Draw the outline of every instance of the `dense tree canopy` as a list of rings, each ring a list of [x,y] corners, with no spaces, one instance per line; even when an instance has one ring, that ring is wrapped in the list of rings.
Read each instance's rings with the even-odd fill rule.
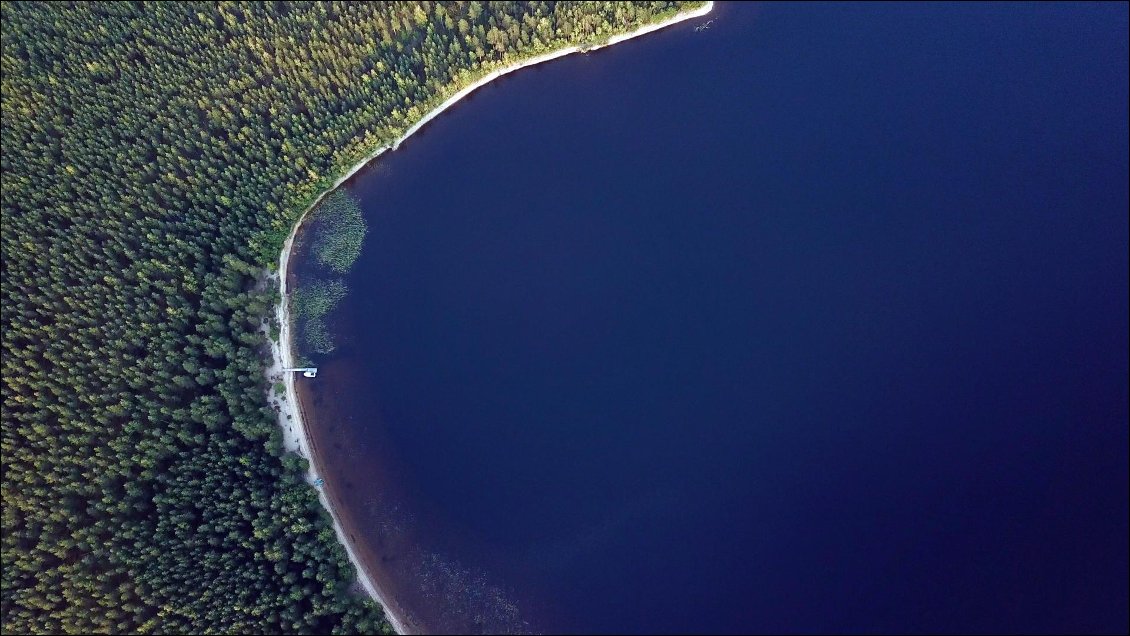
[[[596,42],[678,10],[675,2],[126,3],[7,3],[0,4],[2,136],[2,323],[2,632],[348,632],[388,630],[377,605],[347,591],[354,573],[313,490],[302,481],[303,459],[281,453],[276,415],[267,405],[265,321],[277,299],[262,277],[304,206],[361,156],[390,141],[453,91],[501,64],[565,44]]]

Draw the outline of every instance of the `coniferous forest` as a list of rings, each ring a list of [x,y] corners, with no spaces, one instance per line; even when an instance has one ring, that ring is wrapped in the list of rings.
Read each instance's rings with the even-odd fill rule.
[[[314,491],[303,481],[304,459],[282,454],[277,418],[267,403],[268,320],[278,298],[265,276],[302,209],[358,159],[393,140],[435,104],[493,68],[558,46],[599,42],[611,35],[670,15],[687,2],[63,3],[4,2],[0,7],[2,136],[2,370],[2,632],[339,633],[389,631],[378,605],[350,591],[355,574]]]

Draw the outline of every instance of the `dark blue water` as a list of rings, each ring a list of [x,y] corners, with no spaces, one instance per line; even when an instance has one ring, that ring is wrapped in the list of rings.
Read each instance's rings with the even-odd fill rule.
[[[1128,86],[1127,5],[721,5],[710,29],[696,34],[690,24],[599,52],[521,72],[479,91],[354,181],[371,229],[337,325],[348,332],[318,391],[335,392],[355,451],[345,473],[384,466],[383,485],[353,485],[345,503],[394,498],[405,529],[398,558],[405,603],[433,629],[654,632],[833,631],[1122,631],[1128,628]],[[380,511],[359,530],[380,544]],[[408,564],[427,554],[434,570]]]

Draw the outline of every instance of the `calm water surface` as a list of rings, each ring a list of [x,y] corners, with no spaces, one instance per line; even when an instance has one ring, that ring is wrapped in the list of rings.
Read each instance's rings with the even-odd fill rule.
[[[328,483],[359,540],[419,624],[438,631],[711,632],[776,631],[1126,631],[1128,626],[1128,214],[1127,5],[722,5],[705,32],[684,25],[600,52],[522,71],[481,90],[350,183],[363,202],[371,231],[333,323],[342,346],[308,387]]]

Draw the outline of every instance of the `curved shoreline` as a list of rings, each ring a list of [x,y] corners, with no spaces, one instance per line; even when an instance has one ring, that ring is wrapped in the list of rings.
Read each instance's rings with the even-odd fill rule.
[[[381,146],[357,163],[309,204],[297,220],[283,245],[278,264],[280,301],[276,308],[276,316],[279,322],[279,340],[271,341],[272,365],[265,371],[272,386],[282,374],[286,398],[276,399],[272,389],[268,389],[268,400],[279,408],[279,425],[283,432],[284,446],[288,451],[297,453],[309,461],[306,481],[312,484],[320,472],[320,464],[312,449],[295,386],[295,373],[284,373],[282,369],[294,366],[287,295],[287,277],[289,261],[295,238],[307,215],[324,197],[350,178],[371,161],[391,148],[395,150],[405,140],[441,113],[480,87],[508,73],[581,51],[581,46],[572,46],[522,60],[493,71],[454,94],[422,117],[391,145]],[[402,611],[392,603],[390,595],[383,591],[357,554],[326,492],[318,487],[319,500],[331,516],[338,541],[344,546],[362,585],[370,596],[382,606],[387,620],[398,634],[408,634],[407,620]],[[705,15],[711,11],[714,3],[710,1],[695,9],[678,13],[663,21],[644,25],[629,33],[612,36],[607,42],[583,49],[588,52],[635,38],[683,21]]]

